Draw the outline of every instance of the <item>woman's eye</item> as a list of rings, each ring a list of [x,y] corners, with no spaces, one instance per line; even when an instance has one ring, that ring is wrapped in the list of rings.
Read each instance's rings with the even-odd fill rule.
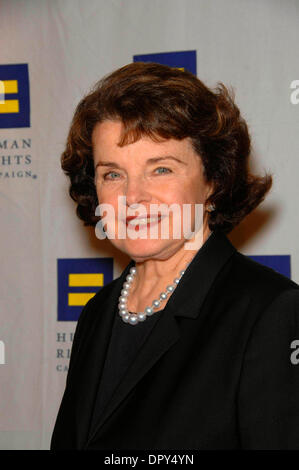
[[[103,175],[104,180],[105,178],[106,180],[108,176],[111,175],[116,175],[116,176],[119,174],[113,171],[106,173]],[[116,179],[116,178],[109,176],[111,177],[107,179]]]
[[[118,179],[119,175],[120,174],[114,171],[111,171],[104,174],[103,177],[104,180],[114,180]],[[157,174],[167,174],[172,172],[173,171],[168,168],[164,167],[159,167],[154,170],[155,171],[159,173]]]
[[[165,171],[159,172],[159,174],[162,174],[171,172],[172,171],[168,168],[164,167],[160,167],[158,168],[154,171],[161,170],[167,170]]]

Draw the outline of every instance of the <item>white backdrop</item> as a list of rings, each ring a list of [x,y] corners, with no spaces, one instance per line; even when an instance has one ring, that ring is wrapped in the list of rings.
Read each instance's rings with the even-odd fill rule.
[[[264,203],[228,236],[239,250],[248,255],[291,255],[291,278],[299,283],[298,219],[297,214],[299,159],[299,105],[291,87],[292,82],[299,79],[299,0],[164,0],[0,0],[0,79],[9,64],[28,64],[30,100],[30,127],[4,127],[0,107],[0,194],[1,228],[0,339],[5,349],[5,364],[0,364],[0,449],[47,449],[64,387],[72,334],[75,329],[76,321],[57,321],[57,260],[71,258],[114,258],[114,279],[130,260],[114,252],[108,242],[96,239],[93,228],[87,228],[75,217],[75,206],[68,196],[68,182],[60,167],[60,157],[76,104],[99,78],[117,68],[132,61],[135,54],[196,50],[198,77],[213,88],[219,80],[235,88],[237,103],[248,122],[253,139],[254,154],[253,169],[261,172],[265,169],[273,173],[274,187]]]

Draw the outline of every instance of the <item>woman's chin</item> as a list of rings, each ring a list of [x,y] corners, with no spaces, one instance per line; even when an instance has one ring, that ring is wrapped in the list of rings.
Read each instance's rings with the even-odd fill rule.
[[[139,239],[133,240],[128,239],[126,240],[114,240],[113,245],[119,250],[124,252],[131,258],[137,261],[141,261],[157,255],[163,251],[168,251],[171,245],[170,240],[158,240],[160,239],[152,240]],[[172,239],[172,243],[174,242]]]

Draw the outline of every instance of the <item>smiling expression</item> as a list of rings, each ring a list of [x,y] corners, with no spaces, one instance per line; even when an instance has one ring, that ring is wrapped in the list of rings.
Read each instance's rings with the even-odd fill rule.
[[[118,224],[123,223],[133,231],[136,225],[143,229],[151,225],[165,223],[155,217],[150,220],[143,217],[150,216],[150,204],[166,204],[168,207],[175,203],[181,208],[186,204],[191,204],[193,209],[195,204],[203,204],[210,193],[210,186],[205,182],[203,174],[203,167],[200,157],[195,152],[188,137],[182,140],[168,139],[158,143],[146,136],[133,143],[120,147],[116,144],[120,141],[122,126],[121,121],[105,121],[96,125],[93,131],[92,137],[95,172],[95,183],[99,204],[110,204],[114,209],[116,235],[118,231]],[[179,239],[173,238],[173,214],[169,212],[167,224],[169,225],[169,239],[162,239],[160,228],[158,238],[152,240],[150,237],[133,239],[127,237],[123,239],[117,238],[111,239],[111,243],[134,259],[145,259],[149,257],[160,257],[167,253],[175,251],[187,241],[183,236]],[[118,221],[119,196],[125,196],[126,200],[125,215],[125,220]],[[127,209],[134,204],[144,209],[136,212]],[[129,221],[128,216],[137,216],[143,219]],[[194,210],[191,211],[192,231],[194,226]],[[203,220],[204,228],[207,224],[206,213]]]

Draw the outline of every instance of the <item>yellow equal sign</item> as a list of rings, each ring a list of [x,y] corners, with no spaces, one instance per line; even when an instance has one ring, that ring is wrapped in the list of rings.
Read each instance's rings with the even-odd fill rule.
[[[99,287],[103,286],[104,281],[104,277],[102,273],[82,273],[78,274],[69,274],[69,287]],[[87,293],[83,292],[81,293],[68,293],[68,306],[84,306],[97,292],[91,292]]]
[[[0,113],[19,113],[19,100],[15,99],[0,99]],[[16,80],[0,80],[0,95],[5,95],[9,94],[18,93],[18,81]]]

